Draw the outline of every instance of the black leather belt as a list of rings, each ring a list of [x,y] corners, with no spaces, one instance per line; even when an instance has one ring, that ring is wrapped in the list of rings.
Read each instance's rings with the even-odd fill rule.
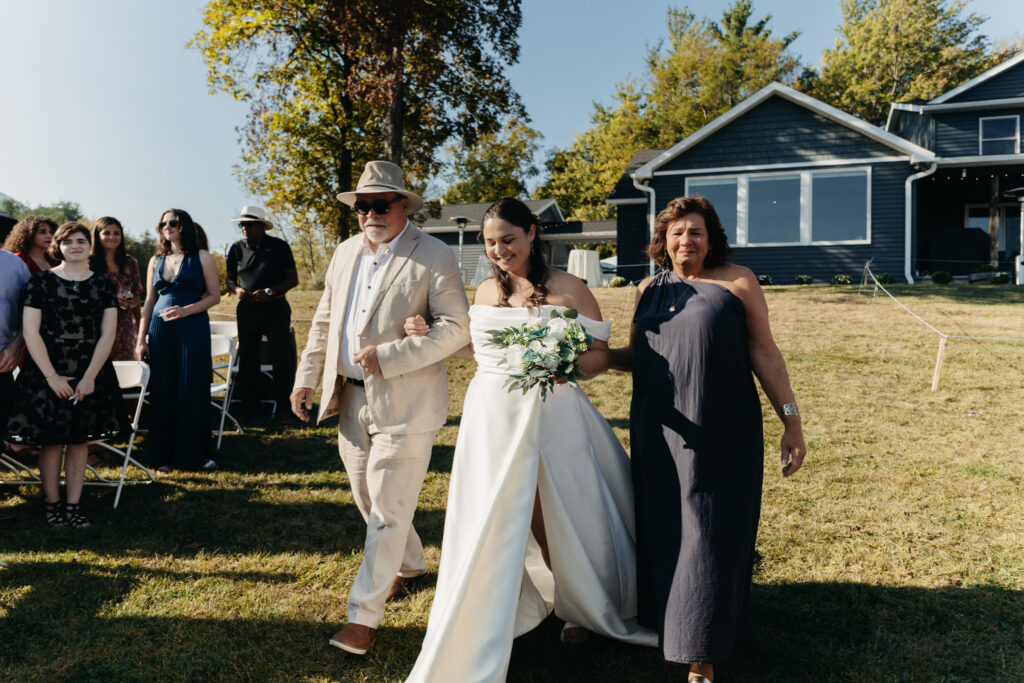
[[[352,384],[356,386],[364,387],[365,383],[363,379],[357,379],[346,377],[346,383]]]

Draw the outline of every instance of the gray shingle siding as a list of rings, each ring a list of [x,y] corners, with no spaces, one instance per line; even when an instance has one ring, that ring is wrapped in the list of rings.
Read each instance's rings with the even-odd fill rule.
[[[781,97],[774,96],[661,167],[658,171],[691,169],[724,166],[811,162],[847,158],[896,156],[899,152]]]
[[[964,102],[1007,98],[1024,96],[1024,63],[1015,66],[973,87],[949,100],[949,102]]]
[[[646,252],[649,243],[647,209],[646,205],[628,205],[617,207],[618,238],[617,245],[617,274],[631,281],[642,279],[648,275],[648,258]]]
[[[928,114],[921,114],[913,112],[904,111],[899,113],[899,117],[896,126],[891,132],[913,143],[928,149],[934,149],[935,134],[932,116]]]
[[[935,145],[933,150],[937,154],[944,157],[965,156],[974,156],[979,154],[979,121],[982,117],[1019,116],[1024,120],[1024,108],[1015,108],[968,112],[934,113]]]

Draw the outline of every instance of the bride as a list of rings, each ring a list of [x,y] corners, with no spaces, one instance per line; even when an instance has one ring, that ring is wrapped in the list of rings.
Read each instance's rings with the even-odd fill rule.
[[[628,458],[608,424],[577,386],[559,385],[542,402],[539,389],[510,393],[504,386],[509,371],[498,364],[505,352],[489,344],[487,331],[550,317],[552,309],[575,308],[583,325],[596,341],[580,360],[584,373],[595,374],[606,368],[610,323],[602,322],[598,304],[586,285],[574,276],[544,265],[536,216],[518,199],[502,199],[489,208],[482,219],[482,238],[496,275],[481,284],[470,309],[472,344],[458,354],[476,358],[478,369],[468,388],[453,463],[437,586],[424,643],[408,681],[504,681],[514,638],[536,627],[551,611],[567,622],[562,640],[579,640],[590,631],[631,643],[656,647],[656,634],[635,625],[637,610],[632,491]],[[429,334],[427,323],[418,315],[405,323],[408,334]]]

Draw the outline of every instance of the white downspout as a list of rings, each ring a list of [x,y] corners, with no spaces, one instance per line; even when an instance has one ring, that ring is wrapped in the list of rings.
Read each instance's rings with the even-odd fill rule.
[[[636,175],[631,175],[632,180],[634,187],[643,193],[648,195],[648,226],[649,230],[648,243],[652,241],[654,237],[654,229],[656,216],[655,207],[655,190],[645,183],[651,179],[645,179],[644,183],[640,182]],[[655,275],[656,265],[652,258],[649,262],[649,276]]]
[[[923,171],[908,177],[905,182],[905,237],[904,260],[904,272],[907,283],[914,283],[912,268],[912,247],[913,223],[912,219],[913,213],[913,184],[915,181],[928,176],[935,172],[937,168],[937,162],[933,162],[929,168]]]

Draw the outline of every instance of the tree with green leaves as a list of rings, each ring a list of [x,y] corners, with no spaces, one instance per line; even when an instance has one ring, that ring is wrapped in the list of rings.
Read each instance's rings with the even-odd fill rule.
[[[795,31],[781,38],[773,36],[769,25],[771,14],[751,23],[753,9],[751,0],[738,0],[722,14],[720,25],[706,18],[700,19],[686,9],[669,8],[667,17],[668,39],[660,42],[649,50],[647,61],[649,72],[647,103],[652,130],[656,131],[656,139],[651,141],[651,147],[669,147],[699,129],[773,81],[793,83],[800,61],[787,50],[800,33]]]
[[[263,197],[268,208],[291,225],[301,249],[318,261],[338,239],[347,236],[354,223],[349,210],[334,199],[337,193],[352,190],[366,160],[384,158],[402,165],[411,186],[424,182],[440,168],[439,150],[452,138],[471,146],[479,136],[495,132],[506,114],[522,115],[522,105],[503,72],[518,59],[519,0],[209,0],[204,11],[204,27],[189,44],[200,51],[206,63],[211,91],[223,91],[251,105],[246,125],[240,129],[242,160],[235,170],[248,192]],[[315,271],[319,262],[306,265]]]
[[[892,102],[931,99],[981,73],[1010,55],[989,52],[986,36],[976,33],[986,18],[975,13],[965,14],[966,0],[841,0],[843,19],[835,45],[824,51],[820,75],[807,74],[804,85],[813,96],[876,125],[884,124]]]
[[[5,197],[0,202],[0,213],[9,215],[19,220],[31,215],[39,215],[49,217],[59,224],[70,221],[77,221],[83,217],[80,205],[76,202],[61,200],[51,205],[38,205],[34,207],[30,206],[10,197]]]
[[[641,84],[625,83],[617,85],[611,108],[596,103],[591,128],[579,135],[569,148],[552,152],[546,164],[550,176],[534,196],[556,198],[564,212],[582,220],[613,217],[613,209],[603,204],[632,155],[639,149],[668,147],[685,138],[772,81],[794,82],[800,62],[787,51],[798,32],[775,38],[769,26],[771,15],[754,22],[752,0],[738,0],[723,13],[720,24],[706,18],[699,19],[687,9],[669,8],[666,21],[668,36],[648,50],[648,72]]]
[[[534,191],[534,198],[556,198],[564,216],[576,220],[598,220],[614,217],[614,210],[604,202],[635,150],[649,146],[656,135],[650,127],[645,113],[646,105],[642,94],[633,83],[620,83],[613,97],[615,104],[611,108],[596,103],[591,119],[592,127],[577,136],[570,148],[552,151],[545,163],[549,174],[547,180]]]
[[[505,123],[500,132],[481,136],[472,146],[454,145],[448,147],[450,161],[447,176],[449,184],[442,198],[444,204],[491,202],[504,197],[524,198],[528,196],[527,181],[540,171],[532,161],[539,147],[540,133],[521,120],[513,118]]]

